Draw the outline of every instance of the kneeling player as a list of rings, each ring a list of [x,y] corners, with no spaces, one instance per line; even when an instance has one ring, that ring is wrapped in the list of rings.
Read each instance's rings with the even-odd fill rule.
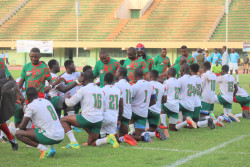
[[[20,125],[19,124],[19,129],[16,133],[16,137],[23,142],[31,146],[36,147],[41,151],[41,158],[46,158],[55,155],[56,151],[53,146],[53,144],[57,144],[61,142],[64,138],[64,131],[59,121],[58,117],[52,104],[48,100],[44,99],[39,99],[38,94],[35,88],[29,87],[26,92],[27,99],[29,103],[27,106],[23,119]],[[31,120],[35,127],[36,128],[32,128],[26,129],[26,127],[30,120]],[[49,148],[45,146],[45,145],[49,145]]]
[[[60,120],[66,134],[69,138],[70,144],[62,148],[73,148],[77,149],[80,148],[78,143],[75,138],[71,126],[75,126],[84,129],[88,134],[88,139],[87,144],[94,146],[100,146],[109,142],[115,148],[117,144],[114,134],[110,134],[109,136],[102,139],[98,139],[102,123],[104,107],[103,108],[104,102],[105,104],[103,90],[95,84],[93,83],[95,78],[93,72],[88,71],[83,74],[84,80],[84,87],[80,88],[75,95],[74,95],[69,99],[65,99],[64,105],[69,106],[75,106],[79,102],[81,103],[81,107],[82,111],[81,115],[77,114],[78,115],[72,115],[64,117]]]

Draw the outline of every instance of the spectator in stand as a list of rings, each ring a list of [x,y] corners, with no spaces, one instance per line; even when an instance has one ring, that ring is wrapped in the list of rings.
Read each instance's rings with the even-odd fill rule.
[[[215,65],[213,66],[212,67],[212,71],[216,76],[220,76],[221,71],[222,67],[218,62],[218,60],[217,60]]]
[[[246,74],[248,74],[248,70],[249,62],[248,54],[246,52],[245,55],[243,62],[244,62],[243,70],[244,68],[243,72],[244,74],[246,69]]]

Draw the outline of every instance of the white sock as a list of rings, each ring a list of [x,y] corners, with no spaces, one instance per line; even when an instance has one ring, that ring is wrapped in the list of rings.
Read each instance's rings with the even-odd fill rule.
[[[223,121],[224,121],[224,117],[223,116],[219,116],[220,120]]]
[[[97,139],[96,141],[96,145],[99,146],[104,145],[102,144],[107,144],[108,142],[107,137],[101,139]]]
[[[201,121],[197,122],[197,126],[200,128],[204,128],[208,126],[207,123],[208,125],[208,120],[203,120],[205,121]]]
[[[75,111],[68,111],[67,114],[68,112],[68,116],[74,115],[75,113]]]
[[[1,134],[0,138],[4,137],[7,138],[6,134],[2,131],[1,130]]]
[[[134,124],[130,124],[129,126],[130,132],[132,131],[136,131],[135,130]]]
[[[237,80],[238,83],[239,81],[239,74],[236,74]]]
[[[151,132],[147,131],[147,133],[148,133],[150,137],[155,137],[155,132]]]
[[[119,138],[120,143],[121,142],[125,142],[124,136],[120,137]]]
[[[235,116],[239,118],[243,117],[242,113],[238,114],[235,114]]]
[[[47,147],[41,144],[38,144],[37,148],[41,151],[47,151],[49,149]]]
[[[224,108],[224,114],[228,114],[227,115],[231,113],[231,109]]]
[[[77,142],[74,135],[72,130],[68,131],[66,134],[68,137],[71,143],[72,142]]]
[[[146,124],[146,129],[149,129],[149,123],[147,119]]]
[[[205,118],[206,120],[212,117],[208,116],[205,116]]]
[[[183,122],[183,115],[181,111],[179,113],[179,121],[182,122]]]
[[[167,115],[165,114],[160,114],[161,121],[161,125],[162,124],[166,127],[167,127],[166,123],[166,119]]]
[[[187,121],[184,121],[178,124],[175,125],[177,126],[175,126],[177,130],[179,130],[183,128],[187,125]]]
[[[9,127],[9,130],[12,135],[15,135],[17,130],[19,130],[19,128]]]

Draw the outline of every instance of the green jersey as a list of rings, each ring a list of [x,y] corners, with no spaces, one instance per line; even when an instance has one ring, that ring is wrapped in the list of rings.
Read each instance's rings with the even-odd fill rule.
[[[212,68],[212,72],[216,74],[220,73],[222,69],[221,65],[215,66],[217,65],[213,65]]]
[[[48,80],[52,79],[49,68],[43,63],[41,61],[38,65],[34,65],[30,62],[24,66],[21,74],[21,78],[25,80],[25,90],[27,90],[27,88],[32,87],[36,88],[37,91],[40,98],[44,98],[44,95],[45,81]]]
[[[141,57],[146,63],[148,70],[149,71],[152,69],[154,60],[153,59],[153,58],[147,55],[146,55],[145,59],[142,57]]]
[[[187,60],[187,64],[190,65],[194,63],[196,63],[195,58],[194,58],[190,55],[189,54],[186,58]],[[183,56],[179,56],[179,58],[178,56],[175,62],[175,64],[179,64],[180,62],[180,58]]]
[[[143,70],[143,74],[144,73],[148,72],[148,69],[146,63],[142,58],[138,57],[137,59],[133,60],[132,60],[128,58],[125,61],[123,67],[125,67],[126,68],[128,73],[127,74],[128,77],[131,82],[134,82],[134,72],[136,68],[141,68]]]
[[[166,56],[164,59],[161,55],[157,55],[154,59],[154,69],[158,71],[159,74],[162,74],[167,68],[171,66],[170,59]]]
[[[180,68],[181,68],[180,64],[176,64],[172,67],[176,70],[176,78],[178,79],[180,76]]]
[[[101,88],[104,87],[104,77],[106,73],[110,72],[114,75],[114,79],[115,79],[115,75],[116,71],[120,66],[119,62],[117,60],[110,58],[109,57],[109,62],[106,64],[104,64],[101,60],[97,61],[94,69],[93,72],[95,76],[96,77],[100,76],[100,86]]]
[[[2,68],[5,72],[7,78],[9,78],[11,75],[4,61],[0,58],[0,68]]]

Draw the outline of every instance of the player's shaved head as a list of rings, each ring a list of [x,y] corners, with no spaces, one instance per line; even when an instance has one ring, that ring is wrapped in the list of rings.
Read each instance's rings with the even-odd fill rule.
[[[167,74],[171,76],[171,77],[175,77],[176,73],[176,70],[173,68],[169,68],[167,72]]]
[[[112,73],[108,72],[109,73],[106,73],[104,77],[104,81],[108,84],[112,84],[114,80],[114,77]]]
[[[26,94],[28,102],[31,103],[34,99],[38,98],[38,94],[37,90],[33,87],[29,87],[26,91]]]
[[[87,71],[83,73],[84,81],[86,81],[90,83],[93,82],[95,77],[94,76],[93,72],[91,71]]]
[[[130,52],[136,54],[136,48],[132,47],[131,47],[129,48],[128,48],[127,52]]]
[[[182,74],[189,74],[189,72],[190,68],[188,64],[184,64],[181,66],[181,70]]]
[[[196,63],[192,64],[190,66],[191,71],[195,73],[197,73],[199,70],[199,65]]]
[[[134,72],[135,77],[138,78],[143,78],[143,70],[140,68],[136,68]]]
[[[31,52],[40,54],[40,49],[38,48],[33,48],[29,51]]]
[[[151,70],[150,73],[150,78],[154,79],[152,80],[157,80],[157,79],[159,75],[158,71],[156,70]]]
[[[227,65],[223,65],[222,67],[222,71],[226,73],[228,73],[229,69],[229,66]]]
[[[92,67],[88,65],[85,65],[83,68],[83,72],[90,71],[92,71]]]
[[[127,69],[125,67],[121,67],[118,69],[120,76],[125,77],[127,76]]]
[[[6,78],[6,75],[4,69],[1,68],[0,71],[0,79],[5,78]]]
[[[205,61],[203,65],[204,67],[205,68],[208,70],[212,69],[211,68],[211,66],[210,62],[206,61],[206,63]]]

